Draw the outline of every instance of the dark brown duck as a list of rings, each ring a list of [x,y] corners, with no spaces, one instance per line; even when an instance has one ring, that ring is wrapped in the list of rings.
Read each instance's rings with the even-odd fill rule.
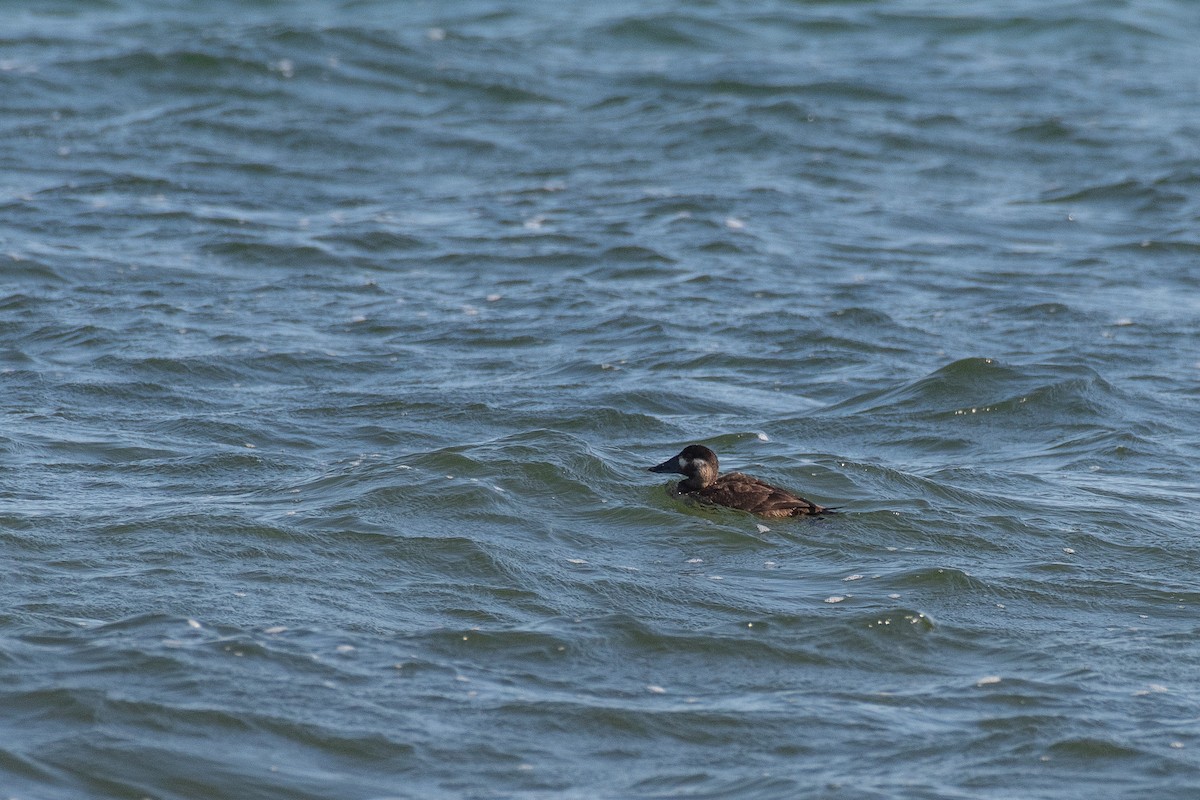
[[[773,518],[813,515],[831,512],[831,508],[821,506],[761,480],[741,473],[718,475],[718,458],[710,448],[694,444],[686,447],[677,455],[648,470],[657,473],[678,473],[686,477],[675,486],[678,493],[684,496],[693,497],[702,502],[731,508]]]

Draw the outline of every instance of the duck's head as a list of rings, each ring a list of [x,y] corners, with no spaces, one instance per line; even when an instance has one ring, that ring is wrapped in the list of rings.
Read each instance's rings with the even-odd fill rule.
[[[692,444],[686,447],[677,455],[653,467],[647,468],[653,473],[678,473],[687,477],[680,484],[680,490],[696,490],[704,488],[716,480],[718,473],[718,460],[716,454],[705,446]]]

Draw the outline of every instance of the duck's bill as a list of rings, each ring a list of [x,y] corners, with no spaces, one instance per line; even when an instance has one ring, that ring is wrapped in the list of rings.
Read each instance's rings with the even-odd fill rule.
[[[673,457],[655,466],[648,468],[648,471],[656,473],[675,473],[679,471],[678,466],[679,466],[677,457]]]

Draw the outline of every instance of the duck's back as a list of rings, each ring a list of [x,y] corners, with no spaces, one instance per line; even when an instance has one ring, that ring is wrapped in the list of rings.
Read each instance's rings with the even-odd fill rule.
[[[784,517],[819,514],[828,510],[803,498],[753,477],[740,473],[731,473],[720,476],[715,482],[693,494],[705,501],[769,517]]]

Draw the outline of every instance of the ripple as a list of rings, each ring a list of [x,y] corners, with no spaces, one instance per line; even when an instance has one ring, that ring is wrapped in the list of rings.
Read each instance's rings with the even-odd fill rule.
[[[650,45],[659,45],[679,48],[686,51],[712,46],[738,33],[736,29],[728,25],[718,24],[689,15],[675,14],[660,14],[655,16],[633,17],[609,23],[597,33],[603,36],[637,46]]]
[[[1104,794],[1187,796],[1194,779],[1196,543],[1195,171],[1190,22],[1163,3],[1137,18],[1113,4],[1075,11],[962,4],[952,13],[822,1],[751,10],[718,4],[669,4],[644,13],[606,6],[423,7],[350,0],[306,20],[271,2],[238,9],[82,5],[8,15],[0,77],[6,98],[0,309],[1,450],[0,615],[0,766],[18,797],[189,796],[478,796],[796,796],[862,797]],[[780,524],[676,501],[644,469],[691,440],[709,443],[733,466],[845,506],[831,519]]]

